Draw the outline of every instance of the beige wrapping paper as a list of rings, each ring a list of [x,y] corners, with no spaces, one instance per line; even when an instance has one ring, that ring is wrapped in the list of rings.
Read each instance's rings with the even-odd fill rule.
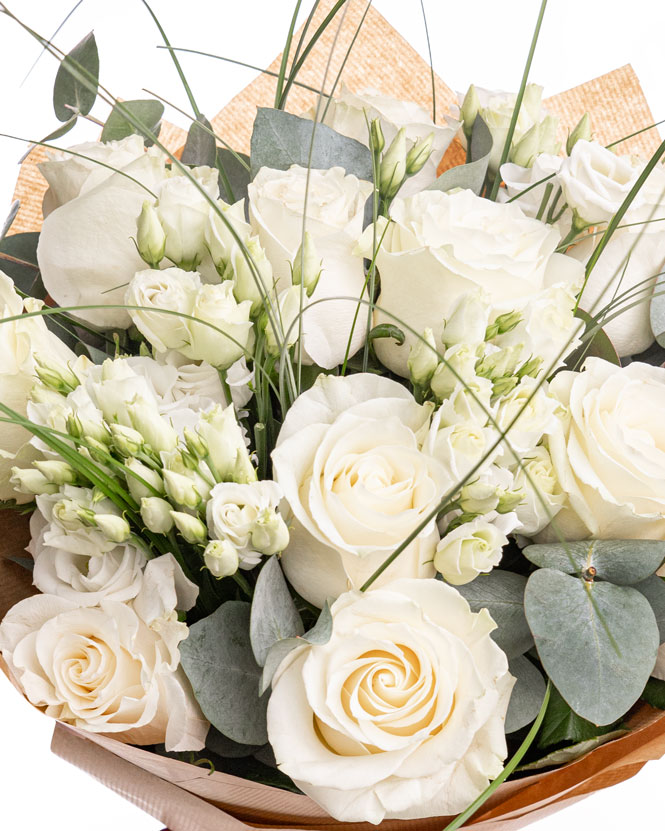
[[[344,828],[354,831],[370,831],[374,826],[364,823],[337,823],[309,798],[166,758],[113,739],[56,724],[52,750],[160,820],[173,831],[243,831],[247,829],[280,829],[284,831],[328,831]],[[503,784],[470,822],[479,831],[514,831],[588,794],[632,777],[647,761],[665,754],[665,714],[641,703],[629,716],[630,733],[563,767]],[[377,88],[386,94],[431,106],[431,81],[429,67],[377,11],[371,7],[342,76],[351,89]],[[651,124],[653,119],[633,69],[628,65],[546,100],[547,109],[560,117],[562,140],[586,110],[590,113],[596,138],[606,144]],[[27,519],[5,511],[0,514],[0,618],[12,604],[34,592],[29,573],[6,558],[21,554],[28,539]],[[256,106],[273,106],[275,79],[262,74],[228,104],[213,120],[214,128],[238,150],[247,151]],[[339,33],[332,24],[311,53],[298,79],[318,89],[325,72],[333,39],[338,38],[326,79],[329,90],[366,7],[366,0],[349,0]],[[36,148],[22,166],[15,193],[22,203],[11,233],[39,229],[42,220],[41,203],[46,186],[35,165],[45,156],[44,148]],[[384,821],[382,831],[441,831],[450,817],[408,821]],[[650,156],[658,145],[658,136],[652,129],[619,145],[619,152]],[[289,111],[300,113],[317,100],[313,93],[294,86],[289,97]],[[183,145],[184,132],[165,123],[160,138],[173,152]],[[454,93],[437,77],[438,112],[444,112],[455,99]],[[440,169],[465,161],[460,144],[454,141],[441,163]],[[322,0],[312,25],[310,34],[332,6],[331,0]],[[280,62],[278,57],[269,68],[276,71]]]

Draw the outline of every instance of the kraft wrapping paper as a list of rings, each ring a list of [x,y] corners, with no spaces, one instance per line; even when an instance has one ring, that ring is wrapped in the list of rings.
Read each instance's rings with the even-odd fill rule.
[[[309,798],[177,761],[95,734],[56,723],[52,747],[56,754],[76,765],[168,826],[171,831],[244,831],[248,829],[291,831],[330,831],[343,828],[353,831],[369,831],[376,827],[366,823],[340,823],[333,820]],[[479,831],[514,831],[600,789],[632,777],[647,761],[665,755],[665,714],[641,703],[627,720],[633,731],[561,768],[504,783],[469,823]],[[386,94],[431,106],[431,81],[429,67],[378,12],[371,7],[342,76],[352,90],[375,88]],[[606,144],[654,122],[633,69],[628,65],[546,100],[547,109],[561,118],[562,140],[586,110],[590,113],[596,138]],[[29,572],[7,558],[22,554],[29,537],[26,518],[5,511],[0,514],[0,618],[13,603],[34,593]],[[275,79],[263,74],[230,101],[212,121],[215,129],[237,149],[247,152],[256,106],[273,106]],[[326,79],[329,90],[366,7],[365,0],[350,0],[340,28],[331,26],[311,53],[298,79],[318,89],[325,72],[333,39],[337,38]],[[14,195],[22,204],[11,233],[39,230],[42,220],[41,204],[46,185],[35,165],[45,157],[45,148],[35,148],[22,166]],[[384,821],[381,831],[440,831],[451,818],[442,817],[409,821]],[[620,144],[617,152],[651,156],[660,141],[653,129]],[[288,110],[299,114],[314,103],[317,95],[295,86],[290,93]],[[182,148],[185,132],[165,122],[160,138],[173,153]],[[457,97],[443,81],[436,77],[438,112],[445,112]],[[455,140],[441,162],[440,170],[465,161],[460,144]],[[313,32],[332,5],[331,0],[320,4],[309,33]],[[268,68],[277,71],[280,56]]]

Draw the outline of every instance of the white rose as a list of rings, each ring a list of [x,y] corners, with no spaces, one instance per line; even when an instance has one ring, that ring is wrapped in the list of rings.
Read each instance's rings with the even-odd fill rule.
[[[401,320],[417,333],[431,327],[438,342],[446,320],[463,294],[476,293],[479,287],[485,291],[492,306],[499,312],[513,311],[546,286],[561,283],[576,287],[582,283],[583,269],[574,259],[554,252],[561,238],[555,229],[525,215],[516,204],[496,204],[466,190],[453,193],[426,191],[404,200],[397,198],[392,206],[392,219],[377,255],[377,264],[381,277],[381,290],[373,324],[387,323],[399,325]],[[416,336],[405,329],[405,342],[401,347],[388,337],[376,341],[377,356],[388,368],[406,377],[408,354]],[[372,256],[372,227],[364,232],[360,249],[365,256]],[[378,222],[379,239],[384,232],[386,219]]]
[[[127,310],[134,324],[159,354],[171,349],[180,349],[189,343],[189,319],[178,315],[192,315],[194,305],[201,283],[199,275],[195,272],[184,271],[180,268],[172,267],[161,270],[149,269],[138,271],[130,281],[125,297],[125,303],[129,306],[139,306],[144,308]],[[179,314],[168,314],[159,310],[173,311]]]
[[[189,634],[186,624],[178,622],[174,607],[166,608],[162,601],[176,599],[176,589],[166,590],[170,565],[160,559],[148,562],[143,589],[147,597],[158,597],[157,601],[141,601],[141,593],[132,605],[104,599],[98,608],[82,608],[67,599],[46,594],[36,595],[20,602],[10,610],[0,625],[0,648],[12,674],[30,701],[51,716],[78,727],[136,744],[165,743],[168,750],[202,750],[209,725],[202,715],[187,680],[179,667],[178,644]],[[160,611],[159,616],[141,616],[140,605],[146,611]]]
[[[282,663],[275,678],[268,708],[268,735],[280,769],[337,820],[378,823],[385,819],[410,819],[455,814],[467,807],[500,772],[507,752],[504,733],[505,715],[514,679],[509,673],[506,656],[489,637],[495,625],[486,610],[474,614],[456,589],[434,580],[401,579],[366,594],[348,592],[332,606],[333,632],[327,645],[298,647]]]
[[[434,558],[434,566],[447,582],[453,585],[463,585],[472,581],[480,574],[489,572],[501,562],[503,546],[507,544],[508,539],[496,526],[479,516],[470,522],[462,524],[446,535],[438,544]]]
[[[134,134],[120,140],[107,142],[87,142],[67,148],[78,155],[66,151],[47,148],[47,160],[37,165],[39,170],[50,185],[44,197],[43,212],[44,218],[57,208],[84,193],[89,191],[108,178],[117,170],[122,170],[137,159],[141,158],[145,152],[144,142],[141,136]]]
[[[357,94],[350,91],[343,82],[341,94],[330,102],[324,123],[340,133],[369,146],[369,133],[367,124],[379,118],[386,145],[390,145],[400,128],[405,128],[406,139],[412,143],[424,140],[433,132],[434,136],[431,156],[421,171],[406,182],[400,191],[402,197],[421,191],[436,179],[437,167],[450,143],[458,132],[459,122],[445,115],[445,126],[434,125],[429,113],[419,105],[411,101],[401,101],[372,90],[366,90]],[[314,113],[310,111],[306,115],[313,118]]]
[[[372,188],[371,184],[346,173],[338,167],[327,170],[311,170],[293,165],[287,172],[262,168],[249,186],[250,222],[272,266],[278,293],[291,285],[291,264],[302,242],[303,214],[307,192],[306,229],[310,234],[323,264],[323,270],[316,288],[310,299],[310,304],[326,298],[363,296],[365,277],[362,259],[352,253],[362,231],[364,207]],[[358,305],[354,301],[332,299],[309,308],[304,317],[308,333],[303,345],[304,359],[326,368],[332,368],[342,363]],[[362,306],[355,327],[350,350],[351,356],[364,344],[366,330],[366,306]]]
[[[525,497],[515,509],[519,522],[516,531],[525,536],[533,536],[545,528],[558,513],[565,499],[558,482],[553,466],[551,457],[546,447],[539,445],[525,455],[521,460],[521,464],[515,469],[514,488],[525,492]]]
[[[430,407],[417,405],[410,393],[399,384],[376,375],[360,374],[344,377],[320,376],[314,386],[297,399],[287,414],[272,455],[274,474],[293,513],[290,542],[281,559],[286,575],[299,594],[320,607],[328,597],[336,597],[351,587],[358,588],[435,507],[453,483],[442,464],[420,450],[429,426]],[[433,576],[432,557],[439,536],[433,519],[373,585],[379,585],[398,576]]]
[[[594,225],[609,222],[617,211],[632,188],[640,172],[639,166],[633,165],[627,157],[620,157],[596,142],[580,140],[575,143],[569,157],[564,160],[558,174],[558,182],[562,189],[565,200],[584,222]],[[639,205],[640,197],[639,193],[636,199]]]
[[[665,539],[665,460],[661,454],[665,445],[665,424],[661,415],[665,410],[665,369],[637,362],[621,368],[597,358],[588,358],[581,373],[563,372],[556,376],[549,389],[568,410],[568,418],[563,421],[563,429],[549,436],[549,448],[559,485],[569,499],[545,534],[552,536],[558,528],[566,539],[598,538],[602,539],[627,538]]]
[[[246,569],[252,568],[260,562],[262,551],[257,550],[254,537],[257,526],[266,516],[274,515],[282,494],[281,488],[270,479],[242,484],[227,482],[218,484],[212,489],[206,510],[207,524],[211,538],[230,541],[236,548],[240,561],[240,567]]]
[[[16,292],[12,280],[0,270],[0,354],[3,358],[0,367],[0,401],[25,417],[32,388],[36,379],[35,355],[65,363],[74,361],[77,357],[47,327],[42,316],[20,319],[6,323],[1,319],[19,315],[24,311],[37,311],[42,305],[39,301],[30,300],[22,301]],[[30,442],[31,436],[23,427],[5,422],[0,430],[0,499],[5,500],[15,499],[20,502],[31,500],[31,495],[17,493],[9,482],[12,467],[26,468],[39,454]]]
[[[160,188],[157,210],[161,224],[166,234],[165,256],[178,266],[194,268],[200,263],[205,252],[204,243],[204,234],[211,209],[210,203],[192,181],[177,170]],[[192,174],[203,189],[213,200],[218,197],[218,173],[216,168],[204,167],[193,168]]]
[[[238,303],[234,296],[232,282],[227,281],[216,285],[203,285],[198,292],[192,310],[192,316],[204,323],[188,320],[189,342],[179,350],[186,356],[193,360],[202,360],[221,370],[225,370],[241,358],[250,353],[254,343],[253,323],[250,319],[251,301],[247,300]]]

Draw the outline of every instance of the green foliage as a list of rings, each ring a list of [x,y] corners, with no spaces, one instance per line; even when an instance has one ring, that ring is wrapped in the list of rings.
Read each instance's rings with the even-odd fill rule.
[[[180,646],[181,664],[191,683],[196,698],[204,714],[214,727],[230,739],[241,744],[260,745],[267,743],[266,716],[268,696],[259,696],[259,680],[262,672],[253,655],[250,640],[250,604],[239,601],[228,601],[220,606],[215,612],[190,627],[189,636]]]
[[[61,62],[55,80],[53,94],[53,104],[56,117],[62,122],[67,122],[75,115],[88,115],[96,100],[99,71],[99,57],[94,34],[90,32],[75,46]],[[81,74],[86,78],[87,83],[82,83],[77,76]],[[53,133],[49,138],[56,138]]]
[[[509,671],[516,679],[511,695],[505,723],[505,733],[512,733],[531,723],[538,715],[545,695],[546,684],[541,673],[526,656],[518,656],[509,661]]]
[[[258,108],[251,140],[251,173],[253,178],[262,166],[284,171],[294,164],[315,169],[329,169],[335,166],[342,166],[347,173],[371,182],[373,174],[372,158],[369,149],[358,141],[342,135],[325,125],[275,109]]]
[[[37,259],[37,249],[39,238],[39,232],[28,232],[6,236],[0,240],[0,269],[12,279],[19,290],[27,295],[41,299],[46,298],[46,292],[41,279]],[[3,254],[12,259],[8,259],[2,256]]]
[[[159,133],[160,123],[165,106],[160,102],[152,99],[134,100],[124,101],[114,107],[103,128],[100,141],[105,142],[122,139],[136,133],[145,137],[150,133],[157,135]],[[134,127],[130,121],[122,114],[122,109],[128,110],[134,118],[143,125],[145,131]]]
[[[533,646],[533,639],[524,612],[524,593],[527,581],[525,577],[511,572],[496,569],[486,575],[481,575],[470,583],[457,587],[458,591],[465,597],[474,613],[485,607],[497,624],[497,629],[492,632],[492,637],[510,659],[520,656]]]
[[[372,328],[368,335],[368,340],[372,341],[376,339],[391,338],[395,340],[398,345],[402,345],[405,340],[405,334],[399,327],[393,324],[383,323]]]
[[[603,329],[599,327],[599,323],[596,319],[580,308],[577,308],[574,315],[585,323],[585,331],[583,337],[588,337],[579,347],[568,355],[565,362],[567,368],[578,370],[587,357],[597,357],[621,367],[621,361],[610,339]]]
[[[304,627],[281,570],[278,557],[269,557],[259,573],[252,600],[250,622],[250,640],[254,656],[259,666],[264,666],[269,650],[277,641],[294,638],[303,634]]]
[[[659,631],[661,643],[665,643],[665,581],[657,575],[653,575],[642,582],[635,584],[634,588],[641,592],[648,600],[655,615]]]
[[[593,750],[603,744],[625,735],[631,731],[624,729],[612,730],[612,731],[558,750],[553,751],[540,759],[522,766],[517,769],[520,772],[524,772],[543,769],[548,767],[564,765],[577,759]]]
[[[204,165],[214,167],[216,162],[216,140],[210,123],[205,116],[199,115],[197,119],[193,121],[189,129],[186,142],[181,155],[181,163],[198,167]]]
[[[232,203],[242,199],[246,199],[248,194],[248,186],[250,182],[250,159],[246,154],[234,153],[228,149],[217,147],[217,164],[223,171],[225,176],[220,176],[220,193],[225,201]],[[244,161],[246,166],[239,161],[238,157]]]
[[[576,714],[566,702],[554,685],[551,691],[551,696],[538,739],[538,747],[542,749],[568,742],[576,743],[588,740],[612,731],[616,725],[598,726]]]
[[[622,716],[639,697],[654,666],[659,642],[659,633],[654,613],[645,596],[634,588],[603,582],[589,582],[545,567],[533,573],[528,581],[525,596],[525,613],[544,669],[572,709],[580,716],[599,725],[608,725]]]
[[[474,123],[470,147],[471,161],[466,164],[453,167],[443,172],[427,189],[434,190],[448,191],[457,188],[470,189],[479,196],[481,193],[487,172],[493,144],[493,140],[490,132],[482,117],[477,116]]]

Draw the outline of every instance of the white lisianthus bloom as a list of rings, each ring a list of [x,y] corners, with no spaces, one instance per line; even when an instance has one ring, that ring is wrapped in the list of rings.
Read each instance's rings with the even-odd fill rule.
[[[103,599],[98,607],[81,607],[72,601],[49,594],[40,594],[21,601],[10,610],[0,625],[0,649],[11,673],[30,701],[50,716],[84,729],[136,744],[164,743],[169,750],[202,750],[209,726],[195,700],[188,681],[179,667],[178,644],[189,635],[187,625],[178,621],[175,610],[178,596],[170,554],[147,563],[142,589],[131,604]]]
[[[74,362],[77,356],[47,328],[43,317],[37,316],[8,322],[0,322],[0,353],[2,360],[0,367],[0,401],[25,417],[32,388],[36,379],[36,367],[35,356],[58,360],[63,363]],[[15,499],[20,502],[28,501],[32,496],[16,492],[9,481],[12,467],[26,468],[39,455],[31,442],[31,434],[21,427],[10,423],[4,423],[1,430],[0,447],[0,500]],[[14,317],[25,311],[37,311],[42,305],[38,300],[21,300],[16,292],[12,280],[0,270],[0,318]]]
[[[190,338],[188,344],[180,348],[183,354],[193,360],[203,360],[218,369],[225,370],[252,350],[254,343],[253,323],[250,319],[251,302],[247,300],[238,303],[234,296],[232,282],[227,281],[216,285],[204,285],[198,291],[191,314],[202,324],[192,320],[187,321]]]
[[[400,579],[365,594],[355,591],[344,594],[332,605],[333,629],[328,644],[299,647],[289,654],[277,670],[268,707],[268,735],[280,769],[337,820],[379,823],[385,819],[410,819],[455,814],[467,807],[500,772],[507,752],[504,731],[505,714],[514,680],[509,673],[506,656],[489,636],[495,625],[486,609],[474,614],[456,589],[434,580]]]
[[[603,539],[624,538],[665,539],[665,426],[662,415],[665,404],[665,369],[638,362],[621,368],[598,358],[588,358],[582,373],[564,372],[557,374],[549,390],[567,409],[567,417],[562,420],[562,429],[549,435],[549,448],[556,477],[568,501],[555,518],[555,525],[565,538],[574,540],[589,537]],[[552,527],[544,531],[546,538],[556,538]]]
[[[551,207],[554,206],[553,217],[562,214],[555,224],[563,239],[571,229],[573,219],[571,209],[565,206],[565,200],[561,195],[556,205],[554,201],[558,186],[557,175],[563,161],[562,157],[545,153],[537,155],[534,164],[530,167],[522,167],[512,162],[504,164],[501,168],[501,177],[506,187],[499,190],[497,201],[504,202],[511,200],[520,207],[527,216],[536,218],[541,210],[543,200],[548,190],[550,194],[541,217],[544,222]]]
[[[607,149],[597,142],[579,140],[575,144],[569,157],[562,162],[557,178],[565,199],[569,206],[584,223],[595,225],[609,222],[621,205],[633,186],[640,173],[640,167],[631,163],[630,158],[617,156],[611,149]],[[637,194],[635,206],[639,205],[641,195]]]
[[[525,495],[524,499],[515,509],[519,523],[516,529],[517,533],[531,537],[543,530],[556,516],[565,500],[565,496],[559,485],[550,454],[545,446],[539,445],[525,455],[514,471],[514,489],[523,491]]]
[[[53,548],[61,549],[78,555],[87,556],[92,552],[101,553],[114,549],[118,543],[108,537],[104,532],[94,524],[96,515],[109,516],[121,519],[120,511],[112,501],[106,498],[95,501],[95,495],[91,489],[64,484],[56,494],[43,494],[36,496],[37,507],[48,524],[43,531],[43,544]]]
[[[404,128],[407,141],[414,144],[434,134],[431,156],[421,171],[406,182],[400,191],[403,197],[424,189],[436,179],[437,167],[450,143],[458,132],[459,122],[445,115],[445,126],[434,125],[430,113],[413,101],[401,101],[372,90],[354,93],[342,82],[341,94],[330,101],[324,123],[340,133],[369,146],[369,133],[367,124],[378,118],[380,122],[386,145],[390,145],[400,129]],[[314,110],[310,110],[304,116],[314,118]]]
[[[192,363],[179,352],[174,349],[164,353],[158,353],[156,357],[158,363],[174,367],[177,371],[176,381],[169,385],[162,395],[164,400],[166,391],[171,392],[174,402],[190,402],[201,410],[209,409],[214,403],[233,403],[237,409],[243,409],[253,396],[254,376],[254,369],[249,369],[244,357],[234,363],[227,371],[227,383],[230,389],[232,401],[228,401],[217,370],[206,362]]]
[[[215,210],[210,205],[207,222],[204,229],[204,239],[214,264],[219,273],[223,273],[231,258],[231,253],[237,245],[236,239],[228,226]],[[222,200],[217,200],[217,206],[242,242],[246,244],[250,237],[252,232],[251,226],[245,221],[245,200],[243,199],[230,206]]]
[[[358,374],[346,377],[320,376],[314,386],[297,399],[287,414],[272,455],[274,475],[294,516],[289,522],[290,542],[281,558],[285,574],[298,593],[320,607],[328,597],[336,597],[351,587],[358,588],[426,517],[454,483],[441,463],[421,450],[429,426],[431,407],[418,405],[404,386],[374,374]],[[433,577],[432,557],[439,535],[433,519],[376,581],[376,586],[400,576]]]
[[[48,216],[52,211],[82,194],[89,191],[113,175],[115,171],[124,169],[130,164],[144,155],[145,151],[143,136],[134,134],[120,140],[107,142],[87,142],[69,147],[70,152],[47,148],[47,160],[38,164],[39,170],[50,186],[44,197],[43,208],[44,217]]]
[[[504,452],[500,444],[492,450],[498,436],[497,431],[493,428],[480,425],[474,421],[463,421],[448,425],[442,424],[445,409],[439,408],[433,416],[430,431],[424,447],[429,454],[433,456],[449,469],[453,481],[462,480],[473,468],[479,474],[493,463],[495,459]]]
[[[447,582],[453,585],[463,585],[472,581],[480,574],[489,572],[501,562],[503,546],[507,544],[508,539],[496,526],[482,517],[478,517],[470,522],[460,525],[448,534],[439,542],[434,557],[434,566]]]
[[[276,512],[277,506],[283,494],[281,489],[274,481],[263,480],[242,484],[227,482],[218,484],[212,489],[206,510],[207,525],[211,538],[230,541],[236,549],[240,562],[240,567],[246,569],[252,568],[259,563],[262,555],[278,553],[288,544],[289,535],[283,520]],[[269,526],[273,532],[268,540],[261,531]],[[278,543],[277,547],[271,543]]]
[[[511,392],[502,397],[497,410],[496,424],[499,430],[506,432],[506,456],[507,464],[513,464],[514,452],[521,454],[531,451],[541,440],[545,434],[551,434],[558,427],[557,412],[560,408],[559,401],[550,391],[546,382],[539,382],[532,378],[526,376]]]
[[[130,281],[125,297],[125,304],[144,308],[127,310],[134,324],[159,354],[172,349],[180,350],[190,342],[189,319],[178,315],[192,315],[194,305],[201,283],[199,275],[195,272],[190,272],[174,267],[160,270],[148,269],[138,271]]]
[[[456,192],[425,191],[407,199],[395,199],[391,213],[392,222],[388,226],[376,259],[381,276],[381,290],[373,324],[387,323],[399,325],[401,320],[418,333],[431,328],[438,342],[445,324],[462,295],[483,290],[496,312],[505,312],[520,308],[534,295],[547,286],[561,283],[577,288],[582,283],[583,269],[577,261],[554,251],[561,240],[556,230],[524,214],[516,203],[498,204],[479,197],[468,189]],[[388,337],[375,342],[378,357],[388,368],[406,377],[408,355],[415,336],[405,329],[405,343],[400,346]],[[363,234],[359,249],[364,256],[371,256],[373,231],[370,226]],[[388,220],[380,217],[377,227],[379,239],[383,234]],[[412,279],[404,280],[404,273],[412,274]]]
[[[291,286],[291,264],[302,242],[303,220],[306,193],[306,229],[310,234],[323,265],[322,273],[309,304],[328,298],[343,297],[362,298],[364,291],[365,278],[362,258],[353,254],[356,243],[362,232],[364,207],[372,188],[371,184],[346,174],[342,168],[336,167],[326,170],[310,170],[295,165],[286,171],[262,168],[249,186],[250,222],[272,266],[277,293]],[[304,319],[307,332],[303,345],[303,360],[330,369],[342,363],[358,306],[354,301],[332,299],[308,309]],[[361,310],[352,336],[350,354],[354,354],[364,343],[366,332],[366,316]]]

